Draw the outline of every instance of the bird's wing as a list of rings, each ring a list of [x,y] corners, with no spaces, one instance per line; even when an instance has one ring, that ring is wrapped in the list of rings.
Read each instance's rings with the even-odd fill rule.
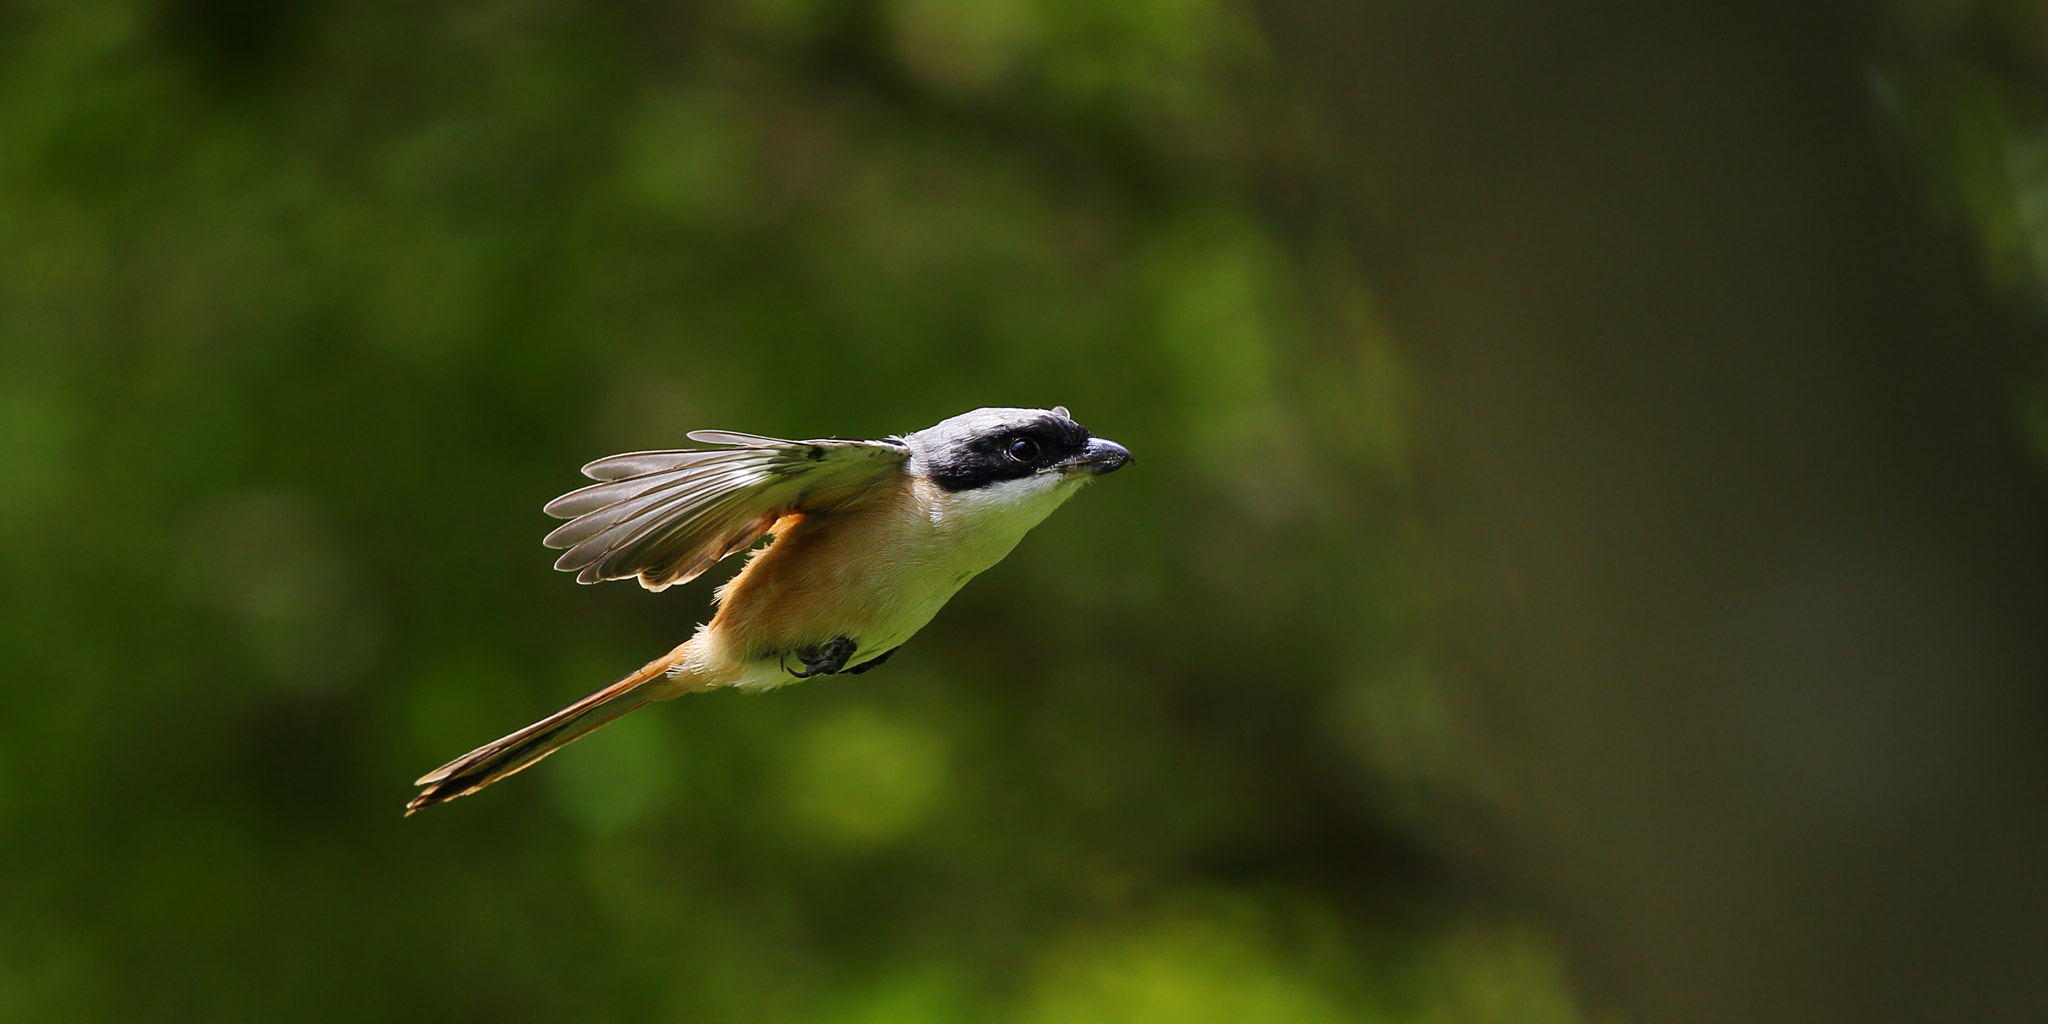
[[[644,588],[657,591],[693,579],[724,557],[751,546],[785,514],[834,512],[877,492],[908,458],[908,449],[898,441],[826,440],[792,441],[721,431],[697,431],[687,435],[693,440],[723,448],[629,453],[600,459],[583,467],[584,474],[601,482],[560,496],[544,506],[547,514],[571,520],[552,531],[543,541],[549,548],[566,548],[554,567],[576,573],[581,584],[638,576]]]

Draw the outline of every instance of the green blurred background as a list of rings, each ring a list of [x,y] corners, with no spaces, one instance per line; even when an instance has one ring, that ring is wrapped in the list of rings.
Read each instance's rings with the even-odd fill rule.
[[[0,0],[0,1021],[611,1020],[866,1022],[1407,1022],[2044,1020],[2048,1009],[2048,513],[2041,458],[2048,445],[2048,5],[2036,0],[1764,3],[1082,0],[620,0]],[[634,668],[688,634],[722,573],[657,596],[553,573],[539,509],[589,459],[715,427],[794,437],[901,433],[975,406],[1060,404],[1140,457],[1040,528],[882,671],[757,696],[702,695],[633,716],[482,796],[401,819],[410,778]]]

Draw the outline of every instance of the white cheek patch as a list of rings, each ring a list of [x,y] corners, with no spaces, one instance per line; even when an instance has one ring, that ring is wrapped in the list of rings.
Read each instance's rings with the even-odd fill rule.
[[[1087,478],[1055,472],[1041,472],[972,489],[948,493],[939,501],[931,505],[929,515],[934,526],[950,521],[993,519],[997,520],[1024,519],[1027,528],[1051,513],[1077,489],[1074,485]]]

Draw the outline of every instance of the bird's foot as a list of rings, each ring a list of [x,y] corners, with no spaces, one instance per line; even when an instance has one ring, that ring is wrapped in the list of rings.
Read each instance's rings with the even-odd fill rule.
[[[792,652],[805,664],[802,671],[788,668],[785,657],[783,667],[792,677],[802,679],[839,672],[857,650],[857,644],[852,638],[842,635],[822,644]]]
[[[845,674],[857,675],[868,671],[884,663],[900,648],[892,648],[878,656],[849,669],[844,669]]]

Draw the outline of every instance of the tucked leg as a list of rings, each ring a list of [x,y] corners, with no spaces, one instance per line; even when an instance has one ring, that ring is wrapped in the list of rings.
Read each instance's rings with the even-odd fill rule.
[[[822,644],[792,652],[804,663],[804,670],[788,669],[785,659],[784,669],[792,676],[800,679],[839,672],[857,649],[857,644],[852,638],[842,635]]]

